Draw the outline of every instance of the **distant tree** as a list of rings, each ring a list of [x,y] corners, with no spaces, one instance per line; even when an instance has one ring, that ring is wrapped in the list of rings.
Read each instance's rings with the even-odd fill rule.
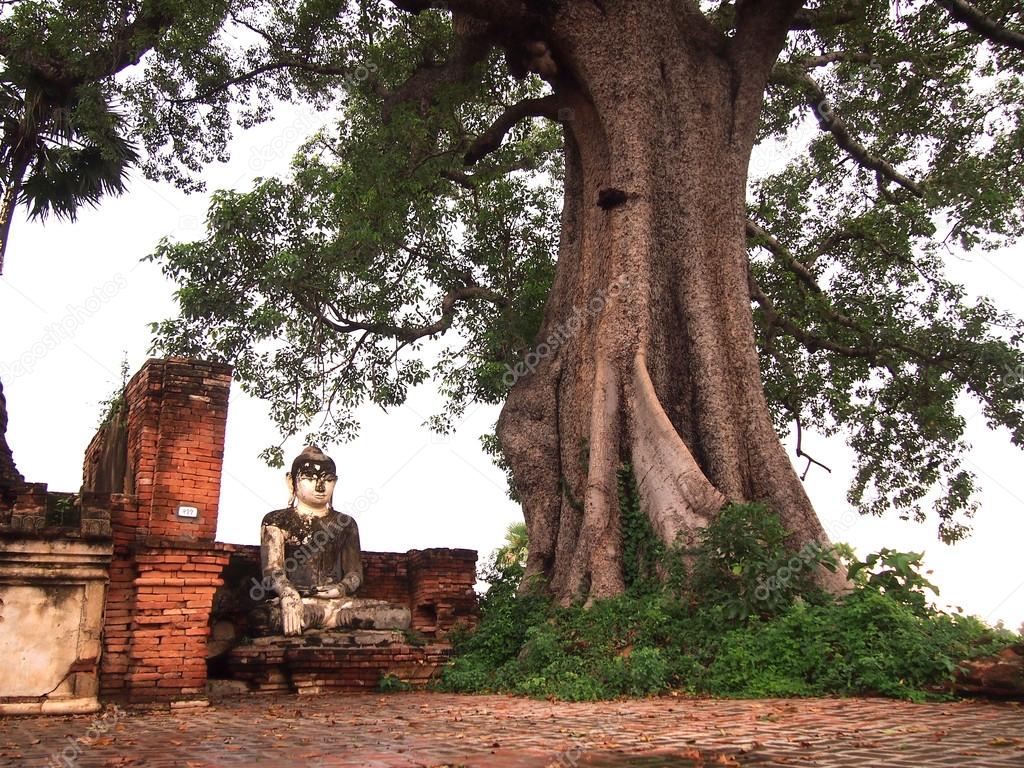
[[[506,532],[504,544],[496,551],[495,564],[500,567],[506,567],[514,565],[525,566],[528,553],[528,536],[526,526],[524,522],[517,522],[509,525]]]
[[[988,421],[1024,442],[1023,325],[942,276],[947,246],[981,249],[1011,243],[1022,234],[1024,33],[1019,2],[827,0],[805,9],[796,1],[448,0],[440,11],[424,0],[268,1],[231,5],[219,34],[182,34],[178,47],[157,48],[120,92],[146,153],[145,169],[189,187],[202,163],[223,153],[234,118],[247,125],[266,118],[279,99],[339,110],[343,118],[307,141],[288,178],[260,180],[251,192],[218,194],[201,241],[160,246],[155,256],[180,285],[181,317],[158,327],[164,350],[228,358],[247,389],[267,398],[285,435],[326,413],[319,440],[354,433],[352,408],[362,401],[399,404],[410,387],[433,375],[451,400],[434,425],[444,429],[473,401],[504,402],[497,435],[530,531],[527,574],[545,574],[560,600],[605,596],[623,590],[615,479],[621,462],[631,462],[644,508],[660,538],[692,540],[726,500],[763,500],[779,512],[795,546],[826,537],[776,433],[804,429],[846,434],[859,457],[850,500],[864,511],[922,517],[932,493],[945,540],[961,538],[973,508],[974,476],[963,466],[965,422],[955,406],[965,392],[978,400]],[[815,132],[788,162],[754,179],[748,171],[753,148],[770,153],[809,129]]]

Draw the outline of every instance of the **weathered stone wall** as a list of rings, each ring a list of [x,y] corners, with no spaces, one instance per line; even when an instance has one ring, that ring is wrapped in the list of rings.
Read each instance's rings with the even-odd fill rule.
[[[0,713],[17,714],[90,712],[98,710],[98,666],[108,569],[112,551],[108,511],[94,499],[82,504],[70,494],[48,494],[45,484],[23,484],[13,506],[0,519],[0,660]]]

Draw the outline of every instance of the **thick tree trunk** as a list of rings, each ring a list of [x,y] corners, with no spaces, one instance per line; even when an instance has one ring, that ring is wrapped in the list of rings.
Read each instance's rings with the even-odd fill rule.
[[[610,596],[623,590],[615,472],[625,460],[633,463],[642,505],[664,541],[690,543],[726,501],[763,500],[779,511],[795,545],[828,540],[774,429],[763,395],[748,288],[745,237],[746,174],[764,84],[757,73],[738,72],[736,60],[699,37],[678,3],[664,0],[641,3],[572,4],[554,32],[560,79],[555,88],[566,107],[565,193],[560,250],[555,280],[535,353],[536,368],[516,381],[499,419],[498,432],[524,506],[530,544],[527,573],[545,575],[561,602]]]
[[[7,408],[2,386],[0,381],[0,503],[9,506],[13,504],[16,498],[18,490],[25,481],[16,468],[11,451],[6,440],[6,433],[8,421]]]

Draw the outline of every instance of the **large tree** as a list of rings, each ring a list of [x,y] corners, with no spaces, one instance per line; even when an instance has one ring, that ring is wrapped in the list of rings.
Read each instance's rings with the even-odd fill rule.
[[[211,209],[207,237],[194,243],[163,243],[154,256],[180,284],[181,317],[157,327],[163,349],[230,359],[246,387],[269,400],[286,435],[322,412],[321,438],[353,433],[352,408],[366,398],[385,406],[403,401],[407,388],[433,374],[449,397],[449,410],[435,419],[442,429],[472,401],[504,402],[496,434],[529,530],[528,574],[544,574],[561,601],[607,596],[623,590],[615,472],[629,461],[653,528],[665,542],[690,541],[727,501],[763,500],[778,511],[795,545],[826,537],[778,435],[790,428],[847,433],[860,458],[850,500],[866,511],[924,516],[928,502],[938,510],[942,538],[959,539],[972,509],[973,476],[960,463],[966,447],[956,400],[966,393],[979,400],[987,418],[1022,443],[1022,325],[942,276],[946,247],[985,248],[1012,242],[1022,233],[1024,25],[1016,2],[826,0],[804,9],[798,0],[697,3],[690,0],[500,0],[277,2],[240,5],[223,36],[190,59],[155,58],[130,92],[146,118],[142,135],[153,157],[172,146],[224,147],[234,109],[246,124],[265,118],[274,99],[290,99],[341,113],[303,146],[288,178],[260,180],[249,193],[220,192]],[[751,178],[749,162],[757,145],[771,172]],[[786,163],[785,142],[813,131]]]

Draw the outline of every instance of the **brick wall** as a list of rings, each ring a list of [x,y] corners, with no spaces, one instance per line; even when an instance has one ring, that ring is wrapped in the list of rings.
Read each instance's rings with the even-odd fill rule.
[[[227,556],[214,549],[231,368],[220,364],[171,358],[149,360],[127,385],[125,398],[126,434],[120,437],[125,447],[123,488],[128,494],[111,496],[111,524],[114,540],[104,631],[104,651],[101,667],[101,691],[105,696],[137,701],[201,697],[206,678],[205,651],[211,605]],[[110,459],[110,432],[100,431],[86,450],[83,473],[86,492],[102,473],[97,468]],[[195,518],[178,515],[182,506],[199,509]]]
[[[215,554],[208,545],[199,543],[174,547],[158,541],[154,547],[141,547],[135,554],[134,604],[131,619],[130,643],[125,681],[131,699],[147,701],[168,698],[195,697],[204,695],[207,675],[206,662],[206,644],[209,633],[210,611],[214,594],[222,582],[220,576],[228,559],[227,554]]]
[[[241,624],[252,603],[249,589],[259,582],[259,547],[215,543],[230,372],[225,365],[179,359],[149,360],[128,384],[120,422],[100,431],[87,447],[83,469],[83,524],[91,509],[107,508],[114,543],[106,608],[100,676],[102,696],[130,701],[156,701],[203,697],[211,623],[226,617]],[[409,606],[413,613],[413,629],[440,638],[457,622],[474,620],[477,605],[474,590],[476,553],[469,550],[430,549],[405,553],[363,553],[365,581],[359,595]],[[195,518],[179,515],[182,506],[199,509]]]
[[[413,628],[428,635],[442,634],[460,621],[469,622],[475,618],[477,605],[474,588],[477,553],[472,550],[456,549],[411,550],[407,555],[410,586],[410,601]]]

